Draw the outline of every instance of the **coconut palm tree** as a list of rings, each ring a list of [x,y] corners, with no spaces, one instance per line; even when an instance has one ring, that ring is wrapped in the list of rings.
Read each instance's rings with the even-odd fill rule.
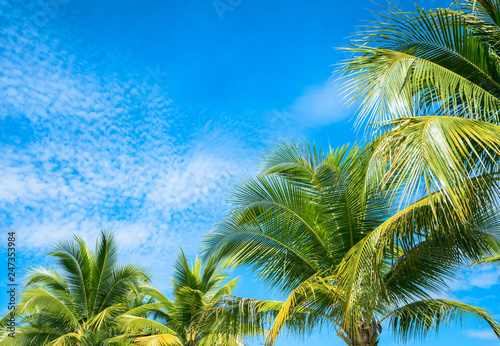
[[[244,323],[238,317],[240,312],[244,312],[246,307],[255,305],[256,301],[243,299],[230,295],[237,283],[237,278],[225,282],[227,277],[223,271],[225,267],[212,259],[207,261],[205,265],[198,259],[194,261],[194,266],[190,266],[182,250],[176,261],[172,280],[173,286],[173,300],[169,299],[158,290],[148,285],[143,285],[141,293],[151,298],[151,302],[136,307],[123,314],[120,319],[124,333],[111,341],[133,340],[134,344],[143,345],[209,346],[237,346],[244,345],[243,338],[248,335],[259,335],[264,332],[256,324]]]
[[[269,285],[287,295],[287,299],[280,305],[268,306],[267,313],[273,313],[274,321],[266,340],[266,345],[272,345],[282,328],[303,333],[325,324],[331,324],[347,345],[377,345],[382,327],[390,329],[404,341],[425,335],[441,326],[473,317],[488,324],[500,337],[500,327],[485,310],[450,300],[432,298],[432,294],[440,294],[459,266],[494,252],[499,243],[492,234],[498,224],[497,215],[483,210],[479,204],[470,203],[472,217],[466,222],[438,207],[443,197],[443,192],[424,195],[417,201],[399,211],[393,200],[376,188],[372,188],[365,183],[368,164],[373,154],[372,147],[345,146],[326,155],[314,147],[284,143],[272,150],[263,161],[262,173],[240,185],[231,197],[235,207],[231,214],[210,233],[205,241],[205,255],[231,259],[254,270]]]
[[[402,193],[409,202],[424,188],[429,195],[442,189],[445,193],[440,206],[459,212],[462,221],[469,217],[469,200],[475,198],[476,191],[481,190],[483,194],[498,194],[498,181],[500,146],[500,0],[456,0],[449,9],[426,10],[418,8],[413,12],[404,12],[394,7],[385,10],[378,21],[371,21],[346,49],[354,56],[341,64],[341,72],[345,75],[352,102],[360,101],[357,120],[358,124],[376,122],[379,138],[374,144],[376,148],[367,178],[381,181],[386,186],[406,187]],[[478,178],[482,184],[475,184]]]
[[[73,241],[60,241],[55,244],[54,249],[49,255],[55,259],[58,269],[37,267],[31,269],[28,273],[19,304],[15,309],[20,327],[16,329],[15,339],[4,335],[0,345],[28,345],[108,345],[108,339],[116,335],[117,328],[116,317],[131,308],[130,303],[138,294],[139,285],[149,280],[142,267],[135,265],[119,265],[116,241],[111,233],[102,232],[100,241],[96,243],[95,251],[91,250],[84,239],[75,236]],[[8,315],[2,321],[3,326]]]

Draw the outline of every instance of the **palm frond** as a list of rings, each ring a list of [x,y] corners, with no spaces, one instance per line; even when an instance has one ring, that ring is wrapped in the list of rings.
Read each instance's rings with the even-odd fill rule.
[[[136,344],[142,346],[183,346],[183,344],[176,336],[169,334],[156,334],[158,335],[145,336],[136,338],[135,341]]]
[[[76,339],[76,340],[80,340],[81,336],[79,334],[75,333],[69,333],[64,335],[63,335],[58,338],[55,340],[48,343],[47,346],[69,346],[72,344],[71,340]]]
[[[160,322],[147,318],[129,315],[121,315],[121,321],[122,329],[126,332],[147,331],[154,334],[168,334],[173,336],[177,336],[177,333]]]
[[[363,99],[358,115],[358,123],[390,120],[396,118],[436,112],[452,114],[495,123],[499,122],[498,113],[500,106],[499,60],[495,50],[491,49],[470,27],[466,18],[458,12],[441,9],[427,11],[417,8],[416,13],[406,13],[396,9],[385,11],[387,15],[381,15],[381,21],[370,23],[356,41],[347,50],[354,53],[355,57],[344,62],[340,69],[349,80],[345,85],[351,93],[352,101]]]
[[[20,313],[25,314],[30,311],[48,311],[58,316],[61,323],[67,324],[68,326],[75,327],[79,325],[79,319],[76,313],[69,308],[66,304],[41,287],[34,286],[24,290],[22,294],[23,305]]]
[[[90,311],[90,294],[92,263],[93,259],[86,243],[83,239],[75,236],[74,242],[63,240],[56,243],[54,247],[54,251],[48,254],[56,259],[56,263],[63,269],[64,273],[63,275],[67,281],[72,294],[75,305],[82,309],[81,314],[86,317]]]
[[[473,319],[480,323],[485,323],[490,326],[497,336],[500,338],[500,327],[491,315],[482,309],[465,304],[453,301],[440,299],[429,299],[415,302],[394,310],[382,319],[387,321],[391,329],[393,330],[400,340],[404,342],[416,337],[423,337],[431,331],[436,331],[441,326],[455,324],[457,323],[461,325],[467,322],[468,319]]]
[[[110,288],[106,284],[113,276],[114,268],[117,262],[118,254],[118,250],[116,242],[112,234],[103,232],[102,230],[101,235],[100,243],[96,245],[96,251],[93,269],[91,273],[92,288],[90,300],[92,303],[92,315],[102,310],[102,301],[106,296],[106,289]]]
[[[500,151],[500,127],[479,121],[445,116],[417,117],[393,120],[388,124],[390,131],[374,143],[374,151],[367,174],[368,181],[380,180],[380,171],[385,172],[380,184],[392,186],[393,191],[402,191],[400,205],[406,205],[424,192],[429,195],[437,191],[444,191],[441,206],[458,215],[463,220],[467,219],[473,209],[468,204],[477,205],[478,198],[482,199],[481,204],[491,204],[494,200],[493,196],[498,188],[497,183],[499,167],[498,162]]]

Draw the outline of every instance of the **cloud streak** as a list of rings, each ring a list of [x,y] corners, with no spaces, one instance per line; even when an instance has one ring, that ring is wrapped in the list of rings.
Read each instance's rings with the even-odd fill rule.
[[[334,123],[338,122],[346,118],[349,114],[345,102],[340,94],[341,92],[338,83],[330,80],[318,86],[312,86],[305,89],[302,95],[293,102],[288,111],[295,116],[298,121],[305,127],[328,125]]]
[[[487,266],[470,267],[463,271],[456,281],[449,283],[450,289],[457,292],[462,291],[469,291],[476,288],[488,289],[495,285],[499,284],[500,273],[499,269]]]
[[[471,338],[479,340],[498,340],[498,338],[492,330],[484,330],[479,329],[475,330],[468,330],[462,331],[470,338]]]
[[[0,60],[0,122],[11,130],[1,131],[0,146],[2,157],[0,164],[0,222],[8,229],[17,231],[20,249],[30,259],[35,252],[41,256],[55,240],[80,234],[92,243],[102,229],[114,230],[124,258],[150,266],[160,287],[167,285],[172,261],[181,244],[191,256],[197,250],[202,235],[209,230],[227,208],[224,202],[231,185],[253,169],[252,162],[237,134],[221,129],[216,125],[203,126],[202,120],[189,118],[178,111],[160,84],[162,76],[156,67],[145,66],[142,70],[122,75],[114,71],[101,71],[83,57],[64,52],[51,35],[55,34],[48,25],[44,31],[14,50],[7,38],[0,39],[0,46],[5,52]],[[3,30],[10,30],[10,37],[23,36],[16,25]],[[16,10],[11,16],[20,16],[24,12]],[[113,60],[120,54],[110,54]]]

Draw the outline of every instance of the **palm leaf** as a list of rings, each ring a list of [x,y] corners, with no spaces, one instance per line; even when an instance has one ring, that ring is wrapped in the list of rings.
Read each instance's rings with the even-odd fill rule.
[[[500,339],[500,327],[491,315],[482,309],[465,304],[453,301],[440,299],[429,299],[415,302],[404,306],[394,310],[383,318],[389,323],[390,327],[403,342],[415,337],[423,337],[431,331],[437,331],[440,326],[458,323],[463,324],[470,318],[474,319],[479,322],[488,324]]]
[[[498,57],[495,51],[489,48],[470,28],[466,19],[459,13],[442,9],[426,11],[417,8],[416,13],[405,13],[397,9],[386,11],[387,15],[381,15],[383,21],[370,23],[355,44],[347,50],[357,55],[343,63],[341,69],[349,80],[346,85],[351,92],[352,101],[363,99],[358,116],[358,123],[367,120],[384,121],[400,117],[414,116],[422,112],[434,112],[451,113],[498,124],[499,119],[497,115],[500,108],[500,87],[498,73]]]

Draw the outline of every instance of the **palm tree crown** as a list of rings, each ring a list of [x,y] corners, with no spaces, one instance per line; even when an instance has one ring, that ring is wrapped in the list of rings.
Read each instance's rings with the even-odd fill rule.
[[[33,268],[28,274],[19,305],[15,309],[16,314],[21,317],[20,326],[17,330],[15,338],[5,337],[0,343],[2,345],[106,345],[108,339],[116,334],[117,327],[115,318],[128,309],[128,302],[134,295],[141,283],[149,280],[143,269],[136,265],[119,265],[117,247],[114,237],[110,234],[102,232],[100,241],[96,245],[95,251],[91,250],[84,239],[75,236],[74,241],[59,241],[54,247],[54,251],[48,255],[55,259],[60,271],[50,268]]]
[[[394,208],[392,200],[375,188],[369,188],[365,183],[367,164],[372,154],[370,147],[344,147],[325,155],[315,148],[304,146],[302,150],[296,144],[286,143],[272,150],[263,163],[263,173],[239,186],[231,198],[237,207],[206,239],[206,254],[224,258],[233,258],[239,263],[249,266],[271,285],[288,294],[287,300],[280,306],[267,339],[267,344],[272,344],[283,326],[302,332],[325,323],[333,323],[340,337],[349,345],[376,345],[383,322],[403,339],[424,335],[429,331],[462,318],[465,313],[486,321],[500,336],[500,328],[484,310],[449,300],[432,299],[430,294],[446,288],[445,279],[453,278],[453,272],[460,263],[479,258],[485,253],[489,253],[496,241],[488,232],[498,223],[496,217],[477,208],[468,223],[460,223],[436,207],[443,196],[439,193],[427,196],[399,211]]]
[[[115,341],[124,340],[131,340],[140,345],[217,346],[243,346],[242,338],[248,335],[262,334],[262,330],[250,324],[245,324],[237,319],[240,304],[244,305],[249,303],[242,299],[231,295],[233,289],[236,285],[238,280],[234,279],[224,282],[227,277],[223,272],[224,266],[213,260],[208,260],[204,266],[198,258],[194,261],[194,266],[190,266],[182,250],[175,263],[174,275],[172,279],[173,287],[173,300],[169,299],[159,291],[148,285],[142,286],[142,294],[151,298],[150,302],[137,307],[123,314],[121,318],[122,328],[126,334],[115,338]]]

